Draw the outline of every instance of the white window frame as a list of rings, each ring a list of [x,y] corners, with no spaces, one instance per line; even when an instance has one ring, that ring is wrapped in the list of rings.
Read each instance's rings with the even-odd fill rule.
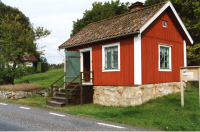
[[[171,60],[172,62],[171,55],[171,49],[172,45],[163,44],[159,43],[158,48],[158,52],[159,50],[158,55],[159,56],[158,59],[159,57],[158,61],[158,65],[159,67],[158,66],[159,71],[163,71],[170,72],[172,71],[172,64]],[[169,69],[160,69],[160,47],[164,47],[169,48]]]
[[[106,45],[102,45],[102,72],[111,72],[120,71],[120,43],[118,42],[119,43],[115,43]],[[113,46],[118,46],[118,69],[105,69],[105,48],[111,47],[115,47]]]
[[[162,23],[163,27],[167,28],[167,21],[164,21],[163,19]],[[165,22],[165,26],[164,24]]]

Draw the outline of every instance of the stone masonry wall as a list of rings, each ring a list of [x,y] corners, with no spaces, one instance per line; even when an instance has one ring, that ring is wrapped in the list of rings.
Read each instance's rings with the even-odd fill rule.
[[[31,92],[18,91],[14,92],[4,91],[0,91],[0,98],[5,99],[17,99],[15,100],[26,98],[32,96],[44,96],[48,97],[49,95],[49,91],[47,90],[41,90],[37,91],[39,90],[35,90]]]
[[[181,92],[181,83],[179,82],[173,82],[169,83],[151,84],[146,85],[142,85],[137,87],[133,86],[94,86],[94,91],[93,100],[94,104],[98,104],[108,106],[131,106],[140,105],[145,102],[146,102],[151,99],[155,99],[155,98],[170,94],[178,92]],[[184,82],[183,86],[186,87],[186,85]]]

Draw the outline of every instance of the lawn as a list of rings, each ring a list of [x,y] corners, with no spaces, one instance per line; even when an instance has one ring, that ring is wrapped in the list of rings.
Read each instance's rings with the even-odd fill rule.
[[[198,88],[198,84],[191,83],[187,83],[187,89],[185,92],[185,107],[181,109],[181,97],[180,93],[178,93],[161,97],[154,100],[150,100],[142,105],[134,107],[109,107],[91,104],[80,105],[76,106],[70,106],[59,108],[54,108],[46,105],[46,100],[51,99],[48,97],[32,97],[20,100],[6,100],[0,99],[2,101],[16,103],[40,107],[67,113],[82,116],[90,117],[119,123],[132,125],[135,126],[148,128],[160,130],[179,131],[200,131],[200,116]]]
[[[39,73],[26,76],[25,76],[20,79],[15,79],[14,83],[16,84],[20,83],[20,84],[24,82],[28,79],[29,82],[33,84],[40,84],[41,86],[46,88],[47,87],[48,87],[62,76],[64,75],[64,69],[62,69],[64,68],[60,69],[48,71],[44,73]],[[64,79],[62,79],[57,83],[55,84],[60,85],[64,82]]]

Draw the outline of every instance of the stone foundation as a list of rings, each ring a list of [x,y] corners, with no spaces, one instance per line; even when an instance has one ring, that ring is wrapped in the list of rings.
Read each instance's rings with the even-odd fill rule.
[[[173,82],[169,83],[151,84],[145,85],[141,85],[137,87],[133,86],[94,86],[94,91],[93,100],[94,104],[96,104],[108,106],[131,106],[140,105],[152,99],[166,95],[174,93],[181,92],[181,83],[179,82]],[[184,82],[183,86],[186,87],[186,85]]]

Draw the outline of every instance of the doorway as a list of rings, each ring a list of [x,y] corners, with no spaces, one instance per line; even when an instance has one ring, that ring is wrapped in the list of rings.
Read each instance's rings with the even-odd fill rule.
[[[90,70],[90,51],[86,51],[88,52],[83,52],[83,72],[89,72]],[[85,78],[84,82],[90,82],[90,78],[89,80],[90,76],[90,73],[84,73],[83,76],[84,80]]]
[[[87,72],[92,71],[92,48],[88,48],[86,49],[81,49],[80,52],[81,59],[80,62],[81,62],[80,69],[81,72]],[[83,85],[84,84],[92,84],[92,79],[88,79],[91,78],[92,78],[92,73],[84,73],[82,76],[82,78],[86,80],[83,80]]]

